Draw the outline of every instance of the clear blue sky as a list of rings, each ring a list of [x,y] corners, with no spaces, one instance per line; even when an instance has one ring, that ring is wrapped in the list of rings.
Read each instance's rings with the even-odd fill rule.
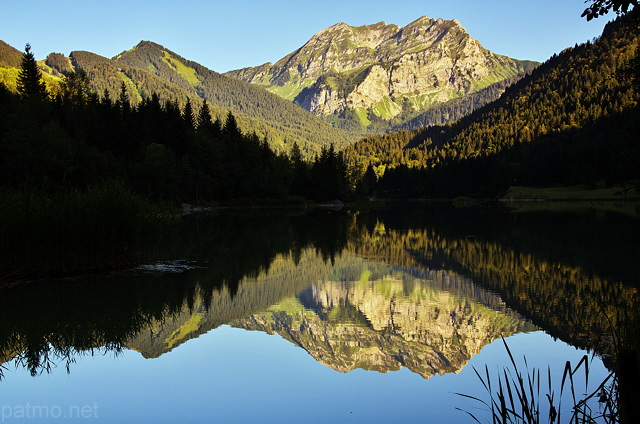
[[[157,0],[153,1],[31,0],[25,3],[13,0],[0,0],[0,39],[22,51],[29,41],[37,59],[44,59],[49,52],[58,52],[67,55],[74,50],[87,50],[109,58],[136,45],[141,40],[154,41],[186,58],[219,72],[275,61],[301,46],[317,31],[339,22],[357,26],[383,21],[403,26],[424,15],[435,18],[458,19],[471,35],[493,52],[517,58],[543,61],[565,48],[598,36],[609,18],[601,18],[588,22],[580,16],[585,7],[583,0],[384,0],[332,0],[309,2],[294,0],[255,1],[251,0]]]

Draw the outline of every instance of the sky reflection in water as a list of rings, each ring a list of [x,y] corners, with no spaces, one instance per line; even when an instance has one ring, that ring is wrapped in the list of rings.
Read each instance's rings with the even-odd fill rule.
[[[477,413],[477,405],[454,394],[458,392],[474,395],[482,395],[480,384],[471,367],[496,369],[509,361],[501,341],[494,342],[473,358],[459,374],[447,374],[426,379],[405,369],[384,374],[372,371],[355,370],[344,374],[319,364],[302,349],[275,335],[222,326],[156,359],[145,359],[135,351],[127,351],[115,360],[112,355],[79,358],[69,375],[62,369],[35,379],[22,369],[5,373],[4,386],[11,384],[11,391],[2,390],[2,405],[58,405],[66,412],[69,405],[96,405],[100,422],[212,423],[243,422],[452,422],[472,422],[457,407]],[[507,341],[513,352],[527,352],[528,365],[545,369],[550,361],[560,377],[563,365],[554,360],[560,358],[577,363],[583,353],[538,331],[509,337]],[[599,382],[607,373],[597,359],[590,376]]]
[[[197,221],[196,232],[180,231],[185,240],[172,246],[187,260],[210,265],[186,270],[182,273],[148,274],[83,282],[67,282],[3,292],[0,333],[6,369],[0,387],[0,404],[5,422],[51,422],[51,417],[39,420],[23,415],[28,406],[65,414],[73,408],[92,407],[95,413],[58,421],[122,423],[226,422],[473,422],[460,408],[479,414],[478,405],[454,394],[457,392],[487,399],[472,367],[498,372],[509,360],[499,336],[504,335],[518,361],[525,354],[530,368],[547,369],[548,364],[558,385],[566,360],[577,364],[584,352],[555,339],[531,324],[531,319],[556,338],[587,346],[593,330],[606,331],[606,326],[590,312],[604,299],[611,302],[608,312],[637,310],[638,292],[626,284],[634,257],[624,240],[605,241],[603,233],[636,238],[638,220],[604,219],[602,215],[565,217],[484,214],[474,211],[430,215],[423,211],[400,219],[396,210],[393,214],[330,214],[310,217],[314,227],[302,217],[215,218],[212,222]],[[113,351],[75,355],[68,375],[63,362],[51,372],[33,378],[27,369],[9,361],[16,353],[44,341],[99,348],[106,340],[128,349],[116,356]],[[597,356],[591,365],[590,380],[596,385],[608,374]],[[591,238],[603,247],[595,251]],[[583,228],[603,229],[585,234]],[[625,226],[626,234],[616,230],[617,225]]]

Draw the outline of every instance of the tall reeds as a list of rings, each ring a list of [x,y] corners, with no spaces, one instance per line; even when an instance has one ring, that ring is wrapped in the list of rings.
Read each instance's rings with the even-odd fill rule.
[[[556,397],[550,366],[546,370],[546,386],[543,382],[543,372],[535,368],[530,371],[525,355],[524,360],[524,370],[516,362],[504,338],[502,339],[511,363],[498,373],[497,377],[492,377],[487,365],[482,375],[474,366],[474,371],[489,396],[489,400],[483,400],[477,397],[459,393],[456,394],[479,403],[490,412],[490,423],[495,424],[520,423],[524,424],[557,423],[583,424],[600,423],[608,424],[620,422],[617,397],[617,378],[615,373],[611,373],[593,389],[589,384],[589,368],[590,360],[588,355],[584,355],[575,367],[567,360],[562,375],[559,392]],[[477,422],[481,422],[478,416],[472,412],[456,408],[466,413]],[[576,375],[584,373],[584,386],[576,380]]]
[[[117,182],[109,182],[82,190],[71,188],[48,189],[41,187],[26,187],[0,190],[0,282],[19,278],[44,277],[92,270],[122,267],[136,262],[136,248],[145,240],[161,231],[170,220],[170,209],[165,206],[151,203]]]

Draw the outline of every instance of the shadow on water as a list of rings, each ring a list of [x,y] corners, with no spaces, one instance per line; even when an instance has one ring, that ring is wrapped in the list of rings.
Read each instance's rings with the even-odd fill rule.
[[[160,250],[146,253],[147,258],[153,256],[160,262],[180,260],[179,265],[164,273],[154,263],[140,269],[97,276],[43,281],[3,288],[0,297],[0,361],[4,362],[15,357],[18,364],[28,368],[33,375],[49,370],[57,363],[71,364],[78,355],[121,351],[127,341],[138,334],[140,329],[152,322],[161,322],[182,311],[185,304],[192,310],[197,299],[202,299],[207,309],[211,307],[212,294],[224,291],[228,304],[233,304],[242,280],[267,271],[278,254],[288,254],[295,258],[305,249],[314,249],[326,261],[331,261],[345,248],[348,214],[318,211],[307,213],[256,213],[189,216],[180,221]],[[230,308],[236,312],[227,316],[217,307],[222,320],[218,325],[268,306],[303,289],[298,281],[288,281],[251,296],[244,296],[242,305]]]

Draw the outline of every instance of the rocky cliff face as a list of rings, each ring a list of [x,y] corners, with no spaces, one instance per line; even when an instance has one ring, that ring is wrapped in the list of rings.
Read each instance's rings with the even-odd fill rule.
[[[344,373],[357,368],[387,372],[405,367],[427,378],[433,375],[459,371],[482,347],[498,338],[534,328],[506,307],[496,295],[478,288],[467,278],[444,271],[422,271],[415,275],[383,265],[364,262],[360,258],[347,255],[337,258],[334,265],[324,262],[313,250],[307,250],[298,259],[282,257],[275,261],[268,271],[243,281],[234,297],[227,291],[214,292],[209,302],[197,295],[178,312],[153,320],[127,341],[126,346],[139,352],[146,358],[157,357],[223,324],[251,330],[277,334],[303,348],[319,362]]]
[[[439,103],[474,92],[491,84],[532,68],[536,63],[517,60],[495,54],[482,47],[479,42],[470,37],[457,20],[432,19],[424,16],[404,27],[384,23],[355,27],[340,23],[318,32],[304,46],[273,64],[269,63],[257,67],[231,71],[228,75],[250,82],[266,86],[269,90],[293,101],[317,115],[343,114],[348,110],[355,111],[363,124],[375,115],[384,119],[390,119],[402,113],[409,115],[421,112]]]
[[[438,374],[457,372],[487,344],[502,336],[534,328],[511,312],[503,313],[486,307],[473,301],[436,288],[425,281],[411,282],[387,279],[383,281],[359,282],[318,282],[297,297],[286,299],[266,312],[231,323],[231,325],[247,329],[275,333],[305,349],[319,362],[342,373],[358,368],[383,372],[393,371],[405,367],[425,378]],[[453,278],[446,273],[434,273],[435,278]]]

